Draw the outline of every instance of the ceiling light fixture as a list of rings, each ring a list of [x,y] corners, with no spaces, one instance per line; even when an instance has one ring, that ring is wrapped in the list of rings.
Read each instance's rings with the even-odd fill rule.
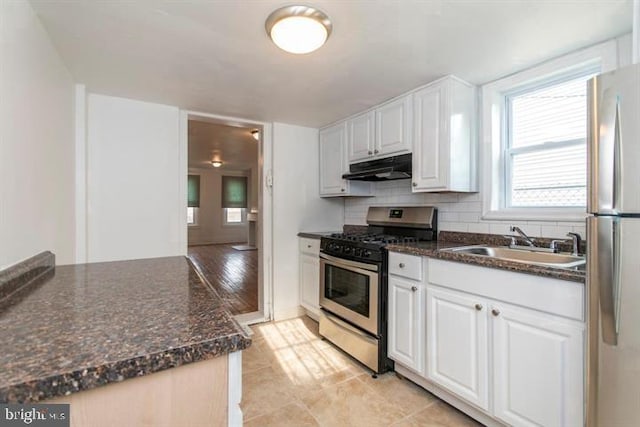
[[[312,52],[321,47],[326,41],[330,35],[332,30],[332,24],[327,15],[323,12],[319,10],[308,6],[295,5],[280,8],[270,14],[265,23],[266,32],[275,44],[281,49],[294,54],[304,54]]]
[[[221,167],[223,163],[220,161],[212,161],[211,163],[213,167],[217,168]]]
[[[255,140],[259,140],[260,136],[259,130],[255,129],[251,131],[251,134]]]

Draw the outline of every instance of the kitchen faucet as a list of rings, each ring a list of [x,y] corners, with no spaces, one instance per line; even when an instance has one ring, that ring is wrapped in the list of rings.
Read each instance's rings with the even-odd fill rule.
[[[581,242],[582,238],[581,238],[580,234],[574,232],[570,232],[566,235],[572,239],[573,248],[572,255],[576,256],[580,256],[580,250]]]
[[[534,247],[534,240],[536,239],[531,238],[518,227],[516,226],[511,226],[510,229],[511,232],[515,232],[519,234],[525,241],[530,247]]]

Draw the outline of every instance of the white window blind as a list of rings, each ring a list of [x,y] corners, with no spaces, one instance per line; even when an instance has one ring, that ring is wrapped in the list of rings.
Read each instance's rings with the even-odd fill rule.
[[[591,72],[578,77],[561,82],[511,94],[506,96],[508,121],[506,150],[505,155],[506,199],[508,207],[579,207],[586,206],[586,146],[587,116],[586,81],[595,74]]]
[[[243,218],[242,212],[243,214],[243,208],[226,208],[225,211],[225,217],[226,215],[225,222],[228,223],[241,223],[243,222]]]

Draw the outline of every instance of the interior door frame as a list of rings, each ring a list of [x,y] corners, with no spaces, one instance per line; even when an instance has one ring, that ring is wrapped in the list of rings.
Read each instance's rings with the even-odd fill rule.
[[[188,121],[192,119],[230,126],[258,128],[262,133],[258,143],[259,148],[258,153],[259,186],[258,203],[258,228],[259,232],[257,236],[258,254],[258,292],[259,312],[239,315],[235,317],[240,323],[249,324],[271,320],[273,316],[273,226],[272,181],[273,147],[272,128],[271,123],[250,120],[242,118],[232,117],[187,110],[180,110],[179,167],[180,172],[179,183],[180,187],[178,203],[184,213],[184,219],[180,232],[181,239],[179,243],[184,255],[187,256],[188,236],[188,227],[186,219],[187,205],[188,146]]]

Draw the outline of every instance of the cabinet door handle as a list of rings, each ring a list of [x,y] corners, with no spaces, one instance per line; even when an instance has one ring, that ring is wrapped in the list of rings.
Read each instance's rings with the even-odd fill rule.
[[[403,263],[399,263],[399,268],[404,268],[405,266],[405,264]]]
[[[307,245],[307,248],[311,248],[313,246],[311,245]]]
[[[370,149],[368,152],[368,155],[372,155],[373,153]]]
[[[379,152],[378,148],[377,150],[376,148],[374,151],[374,154],[378,154]]]
[[[345,192],[345,189],[343,188],[342,187],[341,192]]]
[[[483,308],[484,307],[480,304],[475,304],[475,308],[477,311],[481,311]]]
[[[493,310],[491,311],[494,316],[498,316],[500,314],[500,310],[493,308],[495,309],[491,309]]]
[[[414,293],[415,292],[419,289],[415,286],[412,286],[411,289]]]
[[[417,182],[412,182],[412,186],[415,187],[417,187]]]

